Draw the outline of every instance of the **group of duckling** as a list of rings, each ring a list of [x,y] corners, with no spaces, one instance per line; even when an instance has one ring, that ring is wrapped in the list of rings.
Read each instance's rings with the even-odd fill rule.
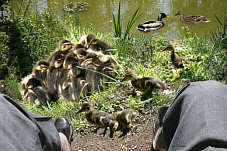
[[[88,102],[84,103],[83,102],[81,109],[76,113],[86,112],[86,118],[89,123],[94,125],[97,127],[96,131],[96,133],[99,128],[104,128],[103,136],[105,136],[108,127],[110,130],[109,137],[112,138],[115,131],[119,130],[122,131],[122,135],[118,137],[120,137],[125,136],[131,129],[132,128],[132,124],[136,117],[139,115],[137,111],[132,109],[126,109],[121,111],[115,112],[111,114],[103,111],[97,111],[94,109],[94,105],[91,103],[86,103]]]
[[[77,101],[81,97],[88,95],[92,91],[97,91],[102,89],[101,85],[108,81],[115,79],[114,65],[116,62],[109,54],[110,46],[103,41],[97,39],[94,34],[89,34],[82,36],[78,44],[74,44],[68,40],[64,40],[60,42],[59,49],[53,52],[48,59],[44,60],[38,61],[33,68],[32,74],[26,77],[22,82],[21,89],[21,93],[24,99],[25,100],[35,104],[44,104],[48,101],[56,100],[58,97],[62,96],[66,100],[73,101]]]
[[[138,25],[137,28],[140,31],[146,33],[150,33],[152,31],[158,30],[164,27],[165,24],[164,23],[162,20],[162,19],[171,17],[169,16],[164,13],[160,13],[158,16],[158,17],[157,21],[151,20],[152,21],[147,21],[143,23]],[[201,23],[210,22],[210,20],[209,20],[204,16],[198,15],[184,16],[184,13],[182,11],[178,11],[175,15],[176,16],[180,15],[180,21],[185,24],[192,25],[196,25]]]

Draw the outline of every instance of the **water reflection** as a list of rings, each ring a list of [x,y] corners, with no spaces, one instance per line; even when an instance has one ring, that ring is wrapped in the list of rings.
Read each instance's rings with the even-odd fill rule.
[[[184,24],[180,23],[179,16],[175,17],[174,14],[179,10],[183,11],[185,15],[202,15],[207,17],[212,22],[194,26],[189,26],[189,31],[198,35],[202,35],[206,34],[209,35],[211,31],[215,31],[218,24],[215,18],[215,15],[222,17],[227,11],[227,0],[180,0],[182,1],[176,0],[125,0],[121,2],[121,19],[123,24],[123,28],[125,27],[133,14],[138,7],[140,8],[140,12],[141,16],[137,21],[131,32],[132,34],[137,35],[142,34],[134,28],[139,24],[145,21],[150,20],[157,20],[157,17],[160,12],[164,12],[172,17],[169,19],[164,19],[165,27],[158,31],[151,33],[154,35],[160,35],[169,39],[176,39],[184,36],[185,32],[182,28]],[[80,17],[81,25],[86,27],[91,23],[96,27],[96,31],[104,33],[113,32],[112,12],[115,16],[117,13],[119,0],[82,0],[80,1],[88,2],[89,6],[87,11],[80,13]],[[63,11],[63,6],[72,1],[68,0],[32,0],[32,3],[29,9],[29,13],[34,12],[42,12],[47,9],[53,11],[59,18],[63,18],[70,15]],[[17,13],[20,9],[20,5],[24,10],[27,4],[21,0],[12,0],[11,3],[14,9]]]

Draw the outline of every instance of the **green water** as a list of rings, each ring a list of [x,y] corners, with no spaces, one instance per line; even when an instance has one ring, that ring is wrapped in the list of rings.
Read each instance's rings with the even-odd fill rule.
[[[164,19],[165,27],[157,31],[150,33],[154,35],[159,35],[164,37],[168,39],[179,39],[185,35],[185,31],[182,27],[187,26],[179,22],[179,16],[174,16],[175,13],[180,10],[184,12],[185,15],[202,15],[207,17],[212,22],[208,23],[204,23],[196,26],[188,26],[191,33],[195,33],[200,36],[207,35],[209,36],[211,33],[216,31],[218,24],[217,20],[215,19],[215,15],[221,18],[227,13],[227,0],[121,0],[121,19],[124,27],[126,26],[132,15],[138,7],[140,8],[139,13],[143,15],[139,18],[136,22],[132,30],[131,29],[131,34],[137,35],[141,34],[135,27],[139,24],[145,21],[150,20],[157,20],[157,17],[160,12],[164,12],[172,18]],[[79,18],[82,26],[86,27],[90,24],[94,25],[97,32],[107,33],[113,31],[113,27],[112,14],[117,14],[118,6],[118,0],[80,0],[83,1],[88,2],[89,5],[88,10],[80,13]],[[66,0],[33,0],[29,8],[28,9],[28,13],[37,12],[41,12],[47,9],[52,11],[54,13],[61,19],[68,16],[69,14],[63,11],[63,6],[72,1]],[[12,0],[11,3],[13,10],[17,13],[25,10],[26,4],[29,0],[25,1],[21,0]]]

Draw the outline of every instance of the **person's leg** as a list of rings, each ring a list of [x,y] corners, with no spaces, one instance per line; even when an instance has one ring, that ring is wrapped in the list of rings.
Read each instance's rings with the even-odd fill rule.
[[[71,147],[67,138],[63,133],[59,132],[59,134],[61,145],[61,151],[71,151]]]
[[[0,142],[1,150],[19,151],[23,151],[27,150],[32,151],[60,151],[61,145],[59,134],[53,122],[50,117],[45,117],[27,112],[23,107],[6,95],[0,94],[0,113],[1,111],[0,118]]]
[[[227,97],[227,86],[218,82],[214,81],[205,81],[201,82],[195,82],[191,83],[187,86],[179,93],[170,106],[165,115],[163,121],[163,126],[161,138],[163,137],[169,151],[175,151],[190,150],[197,151],[205,149],[208,150],[212,148],[227,148]],[[210,148],[206,147],[211,146]]]

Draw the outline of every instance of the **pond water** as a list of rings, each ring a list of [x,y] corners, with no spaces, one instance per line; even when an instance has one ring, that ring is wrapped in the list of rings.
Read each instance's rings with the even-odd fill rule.
[[[157,20],[157,17],[160,12],[164,12],[172,18],[164,19],[165,27],[157,31],[150,33],[154,35],[159,35],[164,37],[168,39],[179,39],[185,35],[184,24],[180,23],[179,18],[181,16],[174,16],[179,10],[183,11],[185,15],[202,15],[207,17],[211,22],[207,23],[203,23],[199,25],[193,26],[189,26],[189,30],[191,33],[195,33],[200,36],[207,35],[209,36],[212,32],[216,31],[218,24],[215,15],[221,18],[227,13],[227,0],[121,0],[121,20],[123,24],[123,28],[125,27],[137,8],[139,8],[139,12],[141,16],[136,22],[131,31],[132,34],[137,35],[141,34],[135,27],[139,24],[145,21],[150,20]],[[118,10],[118,4],[119,0],[80,0],[88,3],[88,10],[80,13],[79,17],[81,25],[85,27],[92,23],[94,25],[97,32],[107,33],[113,31],[112,13],[116,15]],[[64,5],[72,1],[68,0],[32,0],[31,4],[30,4],[28,9],[28,13],[35,12],[41,12],[47,9],[52,11],[54,13],[61,19],[70,15],[63,10]],[[25,10],[26,4],[30,0],[12,0],[11,3],[13,10],[17,12]]]

